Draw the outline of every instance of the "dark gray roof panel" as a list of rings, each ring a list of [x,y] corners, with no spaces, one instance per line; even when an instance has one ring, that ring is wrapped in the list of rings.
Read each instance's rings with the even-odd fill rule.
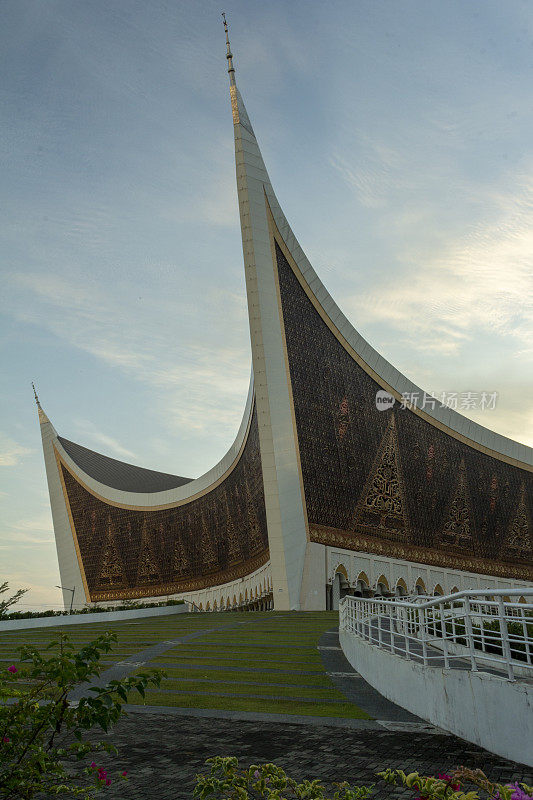
[[[66,439],[58,437],[60,443],[70,457],[84,472],[95,480],[107,486],[118,490],[143,493],[157,492],[172,489],[184,485],[193,479],[168,474],[136,466],[105,456]]]

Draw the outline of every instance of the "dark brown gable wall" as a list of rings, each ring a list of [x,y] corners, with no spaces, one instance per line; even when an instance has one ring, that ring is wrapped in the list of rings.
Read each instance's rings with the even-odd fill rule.
[[[279,281],[305,493],[311,538],[325,544],[360,550],[446,567],[533,581],[532,538],[533,474],[486,455],[445,433],[408,410],[400,410],[398,402],[391,411],[377,411],[374,398],[380,386],[354,361],[315,310],[279,247],[276,245]]]
[[[253,572],[268,561],[268,543],[256,413],[254,409],[247,441],[237,465],[222,483],[202,497],[180,506],[160,510],[146,511],[117,508],[97,498],[78,483],[68,470],[62,465],[63,476],[87,581],[92,601],[162,595],[199,589],[237,579]]]

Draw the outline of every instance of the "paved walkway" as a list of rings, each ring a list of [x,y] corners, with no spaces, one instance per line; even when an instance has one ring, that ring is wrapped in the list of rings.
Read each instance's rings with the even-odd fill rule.
[[[389,722],[417,724],[428,730],[433,728],[419,718],[389,700],[379,693],[364,680],[353,668],[344,655],[339,643],[338,629],[336,628],[323,634],[319,641],[319,647],[322,659],[331,680],[336,686],[349,700],[362,709],[375,719]]]
[[[217,755],[236,755],[243,766],[274,761],[296,779],[319,778],[327,784],[343,780],[366,785],[376,782],[375,772],[388,767],[433,774],[461,764],[483,769],[491,779],[502,781],[525,780],[531,782],[531,770],[492,755],[453,736],[412,730],[390,731],[376,724],[357,720],[338,720],[343,723],[363,723],[364,727],[331,727],[315,718],[311,724],[292,724],[279,720],[273,722],[226,719],[187,714],[163,714],[161,709],[142,709],[143,713],[133,713],[118,723],[110,737],[119,752],[111,761],[104,755],[97,757],[97,764],[108,764],[110,771],[128,770],[131,780],[126,783],[114,781],[106,791],[106,797],[121,800],[190,800],[195,782],[195,775],[206,770],[205,759]],[[381,783],[376,786],[376,799],[395,797],[413,798],[412,792],[392,789]]]

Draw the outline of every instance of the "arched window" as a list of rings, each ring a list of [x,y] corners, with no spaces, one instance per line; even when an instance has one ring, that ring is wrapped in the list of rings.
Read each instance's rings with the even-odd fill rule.
[[[396,595],[400,597],[402,597],[407,596],[408,592],[406,581],[402,578],[399,578],[396,585]]]
[[[387,579],[383,574],[377,579],[375,591],[376,595],[381,596],[386,596],[390,594],[389,584]]]

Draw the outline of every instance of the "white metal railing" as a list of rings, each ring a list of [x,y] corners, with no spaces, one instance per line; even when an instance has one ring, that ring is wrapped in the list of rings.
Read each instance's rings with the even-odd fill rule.
[[[516,674],[533,677],[533,587],[510,590],[484,590],[464,591],[446,596],[399,599],[344,597],[339,603],[339,629],[356,635],[371,643],[407,659],[418,661],[426,665],[471,669],[475,671],[489,668],[513,681]],[[518,598],[524,598],[525,602],[518,602]]]

